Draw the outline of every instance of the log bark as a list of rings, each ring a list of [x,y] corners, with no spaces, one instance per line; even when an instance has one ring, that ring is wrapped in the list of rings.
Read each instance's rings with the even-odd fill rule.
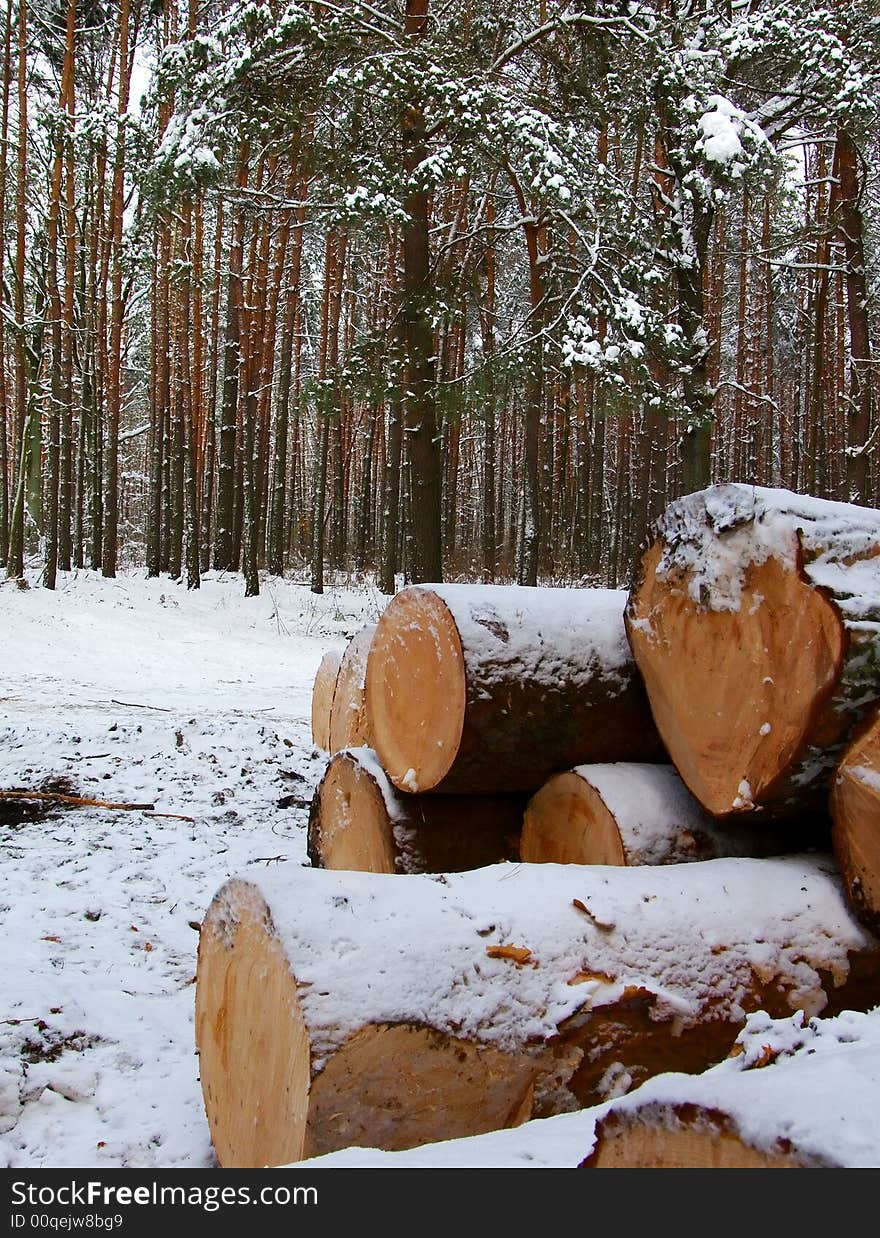
[[[338,670],[329,721],[329,750],[331,754],[348,747],[358,747],[370,743],[371,731],[365,697],[365,680],[367,661],[376,626],[367,626],[354,636],[345,650]]]
[[[830,800],[834,824],[832,834],[834,851],[851,906],[860,920],[876,931],[880,930],[880,715],[873,718],[845,752],[834,779]]]
[[[521,860],[532,863],[596,864],[622,866],[673,864],[735,856],[758,857],[804,849],[822,839],[816,831],[779,828],[774,830],[715,822],[696,802],[671,766],[636,763],[587,764],[554,776],[532,797],[525,810],[521,846]]]
[[[870,509],[817,500],[783,491],[730,484],[712,487],[673,503],[658,523],[657,538],[647,552],[627,608],[627,630],[661,736],[684,782],[708,811],[719,817],[755,812],[782,817],[822,807],[837,756],[856,725],[880,696],[880,513]]]
[[[314,680],[311,711],[311,730],[313,745],[325,751],[330,751],[330,720],[337,678],[344,652],[344,649],[332,649],[323,656]]]
[[[838,1018],[806,1021],[800,1015],[777,1023],[755,1014],[735,1047],[735,1056],[698,1077],[673,1073],[650,1081],[636,1093],[616,1101],[597,1121],[594,1147],[581,1168],[851,1168],[876,1166],[878,1151],[876,1112],[880,1097],[880,1076],[877,1069],[880,1023],[876,1011],[865,1014],[847,1011]]]
[[[627,644],[622,617],[626,594],[617,591],[454,585],[403,589],[389,604],[378,623],[367,667],[366,698],[374,748],[393,783],[404,791],[464,794],[535,790],[555,771],[589,761],[662,760],[662,751]]]
[[[401,794],[392,786],[371,749],[358,747],[334,754],[312,801],[308,838],[308,853],[313,867],[383,873],[440,873],[465,871],[508,860],[518,860],[524,803],[522,795],[474,796],[433,796]]]
[[[217,893],[201,925],[196,1000],[196,1033],[207,1116],[219,1162],[226,1167],[278,1165],[357,1144],[393,1150],[494,1129],[596,1103],[663,1071],[700,1071],[727,1055],[749,1011],[764,1010],[772,1017],[868,1009],[880,999],[880,943],[852,918],[832,868],[805,856],[781,860],[721,860],[692,865],[595,871],[569,866],[497,865],[471,873],[411,877],[289,869],[264,870],[231,880]]]

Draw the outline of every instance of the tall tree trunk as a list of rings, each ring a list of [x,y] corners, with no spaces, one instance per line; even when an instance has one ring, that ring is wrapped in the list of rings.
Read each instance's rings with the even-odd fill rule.
[[[212,300],[210,313],[211,331],[208,372],[208,397],[205,415],[206,433],[202,472],[200,531],[201,535],[201,572],[209,571],[211,559],[212,527],[212,514],[214,510],[214,488],[216,453],[216,432],[221,284],[221,268],[224,235],[223,218],[223,200],[218,196],[214,221],[215,241],[212,279],[213,283]]]
[[[538,568],[542,543],[539,467],[540,428],[543,398],[543,314],[544,292],[540,261],[539,227],[535,221],[524,222],[529,269],[531,315],[528,326],[531,342],[528,350],[525,395],[524,453],[517,580],[520,585],[537,586]],[[525,200],[520,189],[517,194],[523,216],[527,214]]]
[[[110,325],[110,349],[107,374],[107,434],[105,460],[105,491],[102,572],[105,577],[115,577],[118,557],[119,484],[118,450],[121,410],[123,398],[122,363],[122,341],[125,307],[123,298],[122,243],[125,161],[125,119],[128,108],[130,80],[129,22],[130,18],[130,0],[119,0],[119,83],[117,132],[111,204],[112,256]]]
[[[495,212],[494,196],[490,191],[486,207],[487,234],[485,255],[486,289],[484,308],[481,317],[483,353],[485,362],[484,403],[484,448],[482,478],[483,493],[482,544],[482,579],[492,583],[495,579],[497,556],[495,469],[496,471],[496,426],[494,358],[495,347],[496,293],[496,256],[494,230]]]
[[[7,563],[9,544],[9,464],[7,438],[10,420],[9,415],[9,395],[6,378],[5,314],[0,311],[0,567]],[[3,40],[2,118],[0,122],[0,237],[6,237],[6,211],[7,171],[9,159],[9,108],[11,88],[11,55],[13,3],[8,0]],[[0,244],[0,299],[5,300],[5,244]]]
[[[816,245],[812,316],[811,369],[809,395],[807,439],[805,454],[805,486],[810,492],[817,493],[825,490],[826,464],[823,451],[826,407],[826,326],[829,286],[830,240],[830,220],[837,202],[833,187],[827,197],[824,190],[827,168],[824,148],[820,146],[817,171],[818,192],[817,190],[815,225],[819,233]]]
[[[287,303],[281,343],[281,363],[276,424],[269,538],[269,571],[282,576],[284,569],[285,533],[284,524],[287,500],[288,446],[295,346],[294,340],[299,312],[302,257],[305,228],[305,205],[296,208],[292,251],[286,287]],[[299,195],[302,199],[307,189],[304,178],[300,183]]]
[[[319,360],[319,390],[317,414],[319,422],[317,472],[314,496],[312,528],[311,591],[319,595],[324,589],[324,550],[326,515],[326,494],[330,437],[330,421],[332,416],[338,415],[337,405],[338,395],[335,371],[338,354],[338,334],[345,253],[345,238],[332,228],[327,234],[325,249],[325,276],[323,300]]]
[[[28,413],[28,364],[25,334],[25,261],[27,210],[27,0],[20,0],[17,90],[18,124],[16,210],[15,313],[15,351],[16,441],[18,448],[18,474],[11,514],[7,574],[11,579],[23,577],[24,523],[26,479],[28,464],[28,445],[32,436]]]
[[[240,348],[242,301],[242,276],[244,256],[245,219],[242,207],[237,202],[232,209],[231,236],[227,292],[222,396],[219,428],[217,502],[215,522],[214,568],[221,571],[235,570],[238,559],[235,549],[235,511],[238,384],[241,359]],[[248,185],[248,143],[242,142],[239,148],[237,186],[241,190]]]
[[[56,139],[49,193],[46,244],[46,275],[50,332],[49,433],[44,501],[44,525],[46,534],[44,584],[50,590],[55,590],[59,545],[60,444],[62,409],[65,402],[63,350],[63,314],[59,278],[59,233],[62,185],[65,162],[65,136],[61,132]],[[66,53],[63,66],[59,102],[60,110],[65,110],[73,67],[72,55]]]
[[[682,445],[682,486],[685,494],[707,487],[711,480],[711,453],[713,410],[713,395],[709,380],[708,364],[709,346],[705,333],[704,280],[714,207],[695,198],[691,233],[693,262],[676,264],[676,277],[678,308],[678,321],[689,349],[689,356],[683,379],[683,392],[687,418]]]
[[[407,436],[407,455],[411,478],[408,526],[412,540],[412,558],[407,567],[411,581],[442,581],[441,506],[441,457],[435,410],[434,336],[430,310],[430,194],[412,184],[405,203],[408,220],[403,228],[403,274],[401,316],[406,371],[403,413]],[[426,155],[425,119],[419,102],[415,97],[402,116],[403,170],[411,177]],[[430,0],[406,0],[405,31],[408,40],[416,46],[428,27]]]
[[[845,287],[850,350],[850,367],[847,424],[846,484],[848,501],[861,504],[869,503],[868,467],[873,415],[872,359],[868,314],[868,296],[864,239],[864,221],[860,204],[861,188],[856,147],[848,130],[838,129],[836,148],[836,175],[839,185],[839,228],[842,235],[846,262]]]
[[[66,105],[66,131],[64,136],[65,166],[64,238],[65,276],[61,347],[63,402],[60,411],[60,444],[58,514],[58,566],[61,571],[70,571],[72,554],[71,535],[73,464],[73,425],[74,379],[76,253],[77,235],[74,134],[75,122],[75,76],[77,0],[67,0],[67,13],[65,47],[65,65],[67,76]]]

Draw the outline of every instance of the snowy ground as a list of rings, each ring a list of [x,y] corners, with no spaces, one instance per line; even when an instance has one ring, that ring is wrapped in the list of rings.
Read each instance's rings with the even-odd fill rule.
[[[209,576],[198,594],[164,581],[129,575],[112,582],[84,572],[65,577],[57,593],[0,584],[0,789],[53,787],[94,799],[153,804],[156,812],[58,809],[39,820],[10,821],[10,803],[0,803],[0,911],[5,959],[0,1029],[0,1167],[202,1167],[214,1164],[199,1088],[192,1022],[198,922],[214,892],[227,877],[254,864],[304,864],[307,804],[323,763],[311,746],[309,718],[312,679],[323,652],[377,617],[382,599],[368,590],[331,590],[318,599],[304,585],[271,580],[258,599],[244,600],[241,579]]]
[[[127,575],[114,582],[83,572],[66,577],[57,593],[0,582],[0,789],[49,787],[90,798],[152,804],[155,812],[71,808],[30,819],[0,799],[0,913],[5,959],[0,1028],[0,1167],[211,1167],[214,1161],[202,1104],[193,1039],[193,1009],[198,923],[215,891],[229,875],[256,865],[304,864],[307,804],[324,763],[310,742],[309,715],[313,675],[324,652],[378,617],[384,599],[368,589],[336,589],[317,599],[304,585],[271,580],[258,599],[244,600],[241,579],[209,576],[198,594],[168,582]],[[829,1022],[798,1056],[820,1065],[815,1048],[827,1051],[821,1082],[844,1105],[837,1117],[829,1101],[815,1107],[816,1079],[773,1074],[793,1102],[804,1093],[807,1147],[816,1127],[816,1153],[824,1163],[880,1165],[880,1126],[875,1119],[880,1075],[880,1011]],[[390,1156],[367,1150],[345,1151],[314,1165],[574,1167],[592,1150],[594,1121],[605,1106],[474,1139]],[[751,1125],[754,1103],[737,1083],[742,1058],[690,1083],[695,1103],[748,1102]],[[777,1028],[754,1025],[763,1053],[769,1042],[790,1053],[793,1029],[782,1020]],[[777,1130],[779,1099],[770,1090],[768,1132]],[[647,1088],[684,1087],[666,1075]]]

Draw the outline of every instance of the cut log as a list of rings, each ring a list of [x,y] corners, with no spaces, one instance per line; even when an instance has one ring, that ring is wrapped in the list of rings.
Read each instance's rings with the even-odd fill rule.
[[[880,716],[873,719],[847,750],[839,765],[831,793],[831,807],[834,823],[832,838],[834,850],[851,905],[859,918],[876,932],[880,930]]]
[[[380,619],[369,656],[366,693],[374,746],[391,781],[403,791],[471,794],[536,790],[554,771],[587,761],[663,759],[662,751],[626,640],[622,617],[626,594],[616,591],[460,585],[411,587],[395,595]]]
[[[734,1125],[725,1113],[691,1104],[652,1107],[647,1104],[637,1113],[618,1114],[614,1111],[598,1123],[595,1151],[582,1164],[581,1168],[691,1168],[730,1169],[815,1167],[815,1162],[801,1160],[786,1149],[786,1140],[780,1135],[778,1148],[768,1150],[752,1147],[739,1136]]]
[[[717,822],[700,807],[671,766],[636,763],[588,764],[554,776],[531,798],[525,810],[521,844],[521,859],[533,863],[599,864],[621,866],[670,864],[738,856],[759,857],[804,849],[819,842],[829,842],[819,831],[779,827],[773,830]]]
[[[870,1008],[880,1000],[880,943],[851,916],[830,863],[799,857],[780,860],[723,860],[661,868],[588,869],[571,866],[499,865],[469,873],[410,877],[298,869],[252,872],[223,886],[205,915],[200,936],[196,1014],[201,1079],[214,1147],[223,1166],[278,1165],[352,1145],[396,1149],[481,1132],[596,1103],[665,1070],[699,1071],[726,1056],[749,1010],[784,1015]]]
[[[313,745],[324,751],[330,751],[330,719],[337,677],[344,651],[340,649],[332,649],[323,656],[314,680],[311,713],[311,729]]]
[[[880,1151],[876,1114],[880,1099],[880,1016],[876,1011],[866,1014],[847,1012],[836,1019],[814,1020],[802,1027],[798,1018],[776,1024],[757,1015],[747,1054],[725,1062],[698,1077],[674,1074],[652,1080],[635,1093],[615,1103],[598,1121],[594,1149],[581,1166],[589,1168],[711,1168],[876,1167]]]
[[[329,736],[329,750],[331,754],[348,747],[356,747],[370,743],[370,729],[365,702],[365,673],[370,646],[376,629],[375,625],[364,628],[352,638],[343,655],[337,676],[330,715]]]
[[[370,748],[350,749],[333,755],[311,803],[307,851],[313,867],[383,873],[436,873],[465,871],[508,860],[518,860],[525,797],[521,795],[468,797],[403,795],[393,787]]]
[[[880,695],[880,511],[730,483],[710,488],[671,504],[657,525],[657,539],[645,555],[627,610],[627,630],[661,736],[684,782],[708,811],[720,817],[755,811],[782,817],[823,805],[837,755],[855,726]]]

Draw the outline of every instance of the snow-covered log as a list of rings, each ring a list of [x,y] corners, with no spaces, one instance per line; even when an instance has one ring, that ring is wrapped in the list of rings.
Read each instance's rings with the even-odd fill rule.
[[[831,807],[834,824],[832,835],[834,850],[850,902],[858,917],[875,931],[880,930],[880,716],[876,716],[866,727],[845,752],[837,771],[831,793]]]
[[[533,796],[526,807],[521,842],[521,859],[526,862],[621,865],[671,864],[735,856],[762,856],[794,851],[815,840],[805,832],[783,827],[773,830],[751,828],[738,823],[735,827],[714,821],[692,797],[672,766],[637,763],[588,764],[554,776]]]
[[[400,794],[389,781],[372,750],[364,747],[336,753],[331,759],[311,804],[307,851],[314,867],[382,873],[435,873],[464,871],[519,858],[519,842],[525,801],[523,795],[489,796],[432,796]]]
[[[719,817],[761,810],[781,816],[822,804],[837,756],[855,726],[880,696],[880,511],[774,490],[726,483],[673,502],[658,523],[656,540],[645,555],[627,609],[627,630],[660,733],[685,783],[708,811]]]
[[[196,1007],[201,1082],[214,1145],[223,1166],[277,1165],[355,1144],[396,1149],[490,1130],[596,1103],[665,1070],[700,1071],[726,1056],[749,1011],[763,1009],[776,1016],[868,1008],[880,1001],[880,944],[850,913],[831,865],[804,856],[777,860],[725,860],[656,868],[593,869],[571,866],[502,864],[467,873],[431,877],[289,869],[251,870],[220,888],[204,918],[200,937]]]
[[[315,677],[313,686],[311,710],[311,732],[314,745],[325,752],[330,750],[330,718],[337,677],[344,651],[343,649],[333,649],[324,654]]]
[[[876,1114],[880,1105],[880,1011],[865,1013],[847,1011],[832,1019],[771,1020],[761,1013],[754,1015],[736,1047],[739,1055],[699,1076],[671,1074],[652,1080],[634,1094],[615,1102],[609,1111],[598,1119],[594,1149],[582,1164],[588,1168],[876,1168],[880,1147]]]
[[[627,643],[622,617],[627,595],[617,591],[462,585],[411,586],[394,596],[379,621],[368,661],[366,691],[373,746],[393,783],[404,791],[475,794],[535,790],[552,772],[590,760],[660,760],[663,754]]]
[[[334,753],[344,748],[361,746],[370,742],[370,730],[365,703],[365,675],[368,655],[375,631],[375,624],[364,628],[354,636],[345,650],[337,675],[329,723],[329,752]]]

